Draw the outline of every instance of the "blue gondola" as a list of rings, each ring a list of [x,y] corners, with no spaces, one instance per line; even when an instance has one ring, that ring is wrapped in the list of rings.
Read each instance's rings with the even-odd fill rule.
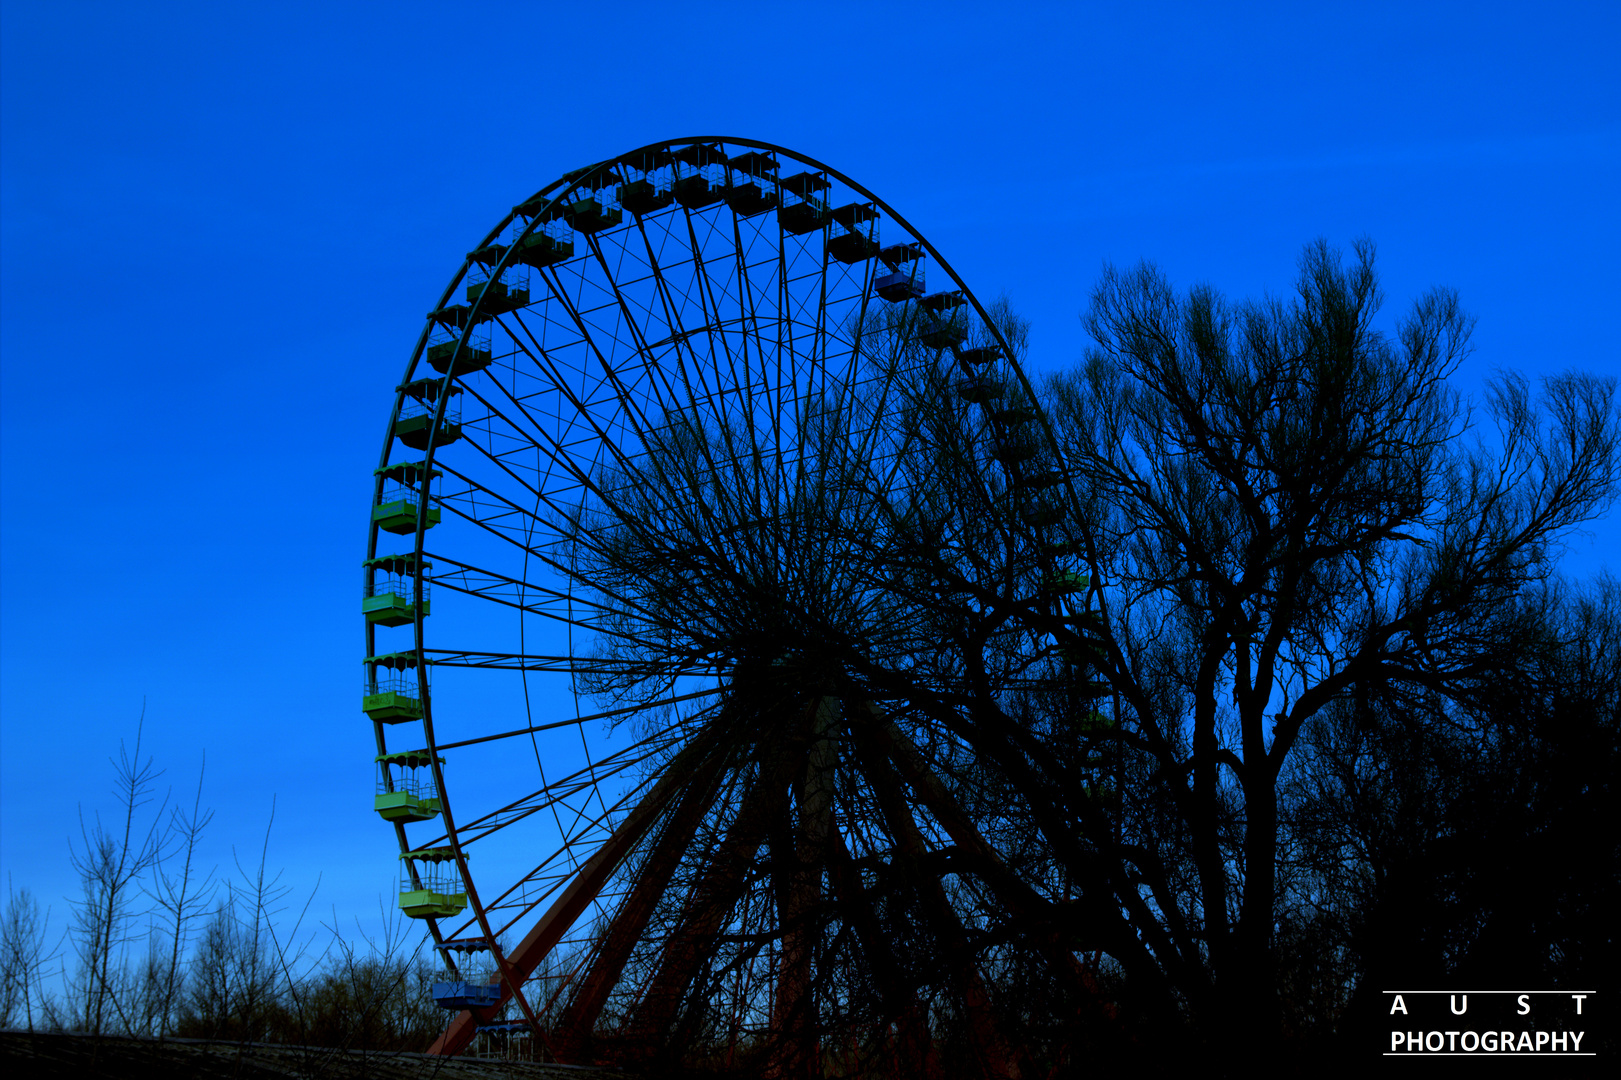
[[[488,984],[459,981],[433,982],[430,995],[441,1008],[458,1011],[467,1009],[491,1007],[498,1003],[501,988],[499,983]]]

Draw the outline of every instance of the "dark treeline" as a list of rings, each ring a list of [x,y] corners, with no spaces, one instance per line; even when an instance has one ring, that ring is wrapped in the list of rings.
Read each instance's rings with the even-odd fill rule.
[[[199,848],[213,813],[202,806],[202,778],[189,808],[157,798],[160,773],[151,759],[142,760],[139,734],[133,750],[123,746],[113,765],[116,812],[109,820],[93,817],[69,852],[82,889],[71,901],[67,925],[53,930],[48,913],[27,888],[11,891],[0,927],[0,1026],[37,1031],[65,1031],[152,1039],[190,1038],[388,1051],[426,1049],[444,1025],[444,1013],[430,997],[434,968],[420,958],[420,943],[402,915],[386,913],[382,936],[351,941],[335,924],[304,934],[302,917],[287,921],[292,890],[266,868],[264,850],[257,865],[237,867],[237,877],[225,880],[201,866]]]
[[[1423,694],[1406,701],[1389,694],[1341,703],[1313,723],[1305,735],[1303,760],[1283,786],[1287,834],[1298,853],[1285,864],[1296,879],[1280,905],[1277,953],[1289,960],[1280,974],[1280,995],[1291,1030],[1326,1038],[1339,1029],[1388,1031],[1388,1004],[1377,991],[1402,987],[1607,989],[1619,962],[1613,912],[1621,909],[1621,660],[1621,598],[1612,579],[1584,591],[1553,589],[1539,595],[1531,617],[1499,646],[1513,655],[1508,671],[1477,681],[1458,700]],[[1592,1034],[1599,1053],[1616,1052],[1613,1022],[1600,1020]]]
[[[74,955],[63,968],[60,955],[41,949],[42,939],[30,931],[47,929],[31,896],[21,890],[12,897],[5,926],[3,1007],[5,1027],[38,1031],[68,1031],[152,1039],[175,1038],[257,1042],[376,1051],[425,1050],[443,1028],[445,1015],[429,995],[431,981],[446,977],[396,942],[351,949],[335,936],[326,957],[294,968],[266,924],[256,934],[251,917],[244,919],[239,900],[230,899],[215,907],[202,924],[196,942],[173,969],[167,965],[161,942],[132,962]]]

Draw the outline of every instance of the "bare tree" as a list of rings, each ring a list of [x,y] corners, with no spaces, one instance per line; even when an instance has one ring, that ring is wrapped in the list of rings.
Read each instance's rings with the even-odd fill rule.
[[[345,938],[335,921],[330,927],[329,961],[303,979],[289,983],[286,1039],[313,1046],[379,1051],[425,1050],[442,1028],[446,1017],[430,996],[431,982],[447,977],[420,958],[423,944],[394,905],[381,905],[382,932],[374,937],[360,929],[360,945]]]
[[[149,758],[142,763],[140,755],[144,718],[143,708],[132,753],[121,740],[119,755],[114,762],[115,791],[121,819],[108,829],[96,814],[93,825],[85,824],[81,808],[81,847],[71,848],[70,859],[81,881],[82,894],[74,904],[72,935],[78,961],[72,1005],[77,1026],[96,1035],[105,1032],[114,1018],[122,1029],[129,1030],[134,1019],[126,1010],[126,993],[132,980],[124,962],[132,925],[141,912],[136,909],[140,878],[161,860],[163,854],[162,803],[144,827],[139,823],[145,807],[152,803],[160,773]]]
[[[10,890],[3,919],[0,923],[0,1026],[11,1027],[21,1020],[29,1031],[34,1030],[36,1008],[41,1004],[43,967],[55,959],[57,953],[48,950],[49,911],[41,912],[38,902],[27,888]]]
[[[1516,645],[1545,609],[1544,588],[1561,535],[1607,508],[1621,479],[1621,429],[1613,381],[1574,373],[1545,378],[1539,405],[1521,377],[1496,381],[1487,404],[1499,427],[1496,441],[1465,444],[1466,415],[1445,381],[1467,350],[1472,322],[1448,290],[1428,292],[1388,334],[1374,323],[1381,302],[1370,243],[1359,242],[1348,265],[1325,242],[1307,246],[1295,298],[1233,305],[1205,286],[1179,296],[1153,266],[1104,273],[1086,323],[1098,344],[1082,372],[1053,383],[1051,413],[1082,511],[1065,524],[1065,540],[1090,576],[1087,611],[1030,615],[1074,660],[1069,677],[1113,702],[1109,732],[1127,782],[1115,825],[1102,831],[1073,768],[1018,730],[979,728],[977,744],[1015,777],[1035,824],[1079,888],[1089,936],[1163,1012],[1175,1013],[1182,998],[1209,1039],[1249,1031],[1258,1046],[1272,1045],[1280,1025],[1275,931],[1280,901],[1280,781],[1303,727],[1332,706],[1365,711],[1371,702],[1466,697],[1515,668]]]
[[[153,880],[145,892],[162,916],[162,923],[153,936],[145,971],[147,1027],[161,1039],[171,1031],[183,984],[183,965],[195,923],[204,917],[214,890],[213,870],[199,876],[198,849],[203,834],[214,814],[200,805],[206,762],[200,768],[194,803],[189,812],[179,807],[172,808],[168,826],[168,838],[180,860],[179,869],[171,873],[164,858],[154,864]]]
[[[244,927],[238,911],[236,890],[229,889],[204,927],[189,966],[175,1033],[184,1037],[261,1040],[269,1028],[268,1007],[274,1002],[276,982],[273,966],[264,948]]]
[[[274,822],[274,802],[257,863],[245,867],[238,856],[236,863],[240,880],[225,882],[226,896],[209,917],[184,976],[175,1033],[180,1036],[265,1041],[288,1029],[289,1005],[306,961],[300,940],[303,912],[289,931],[278,931],[277,920],[292,889],[268,870],[268,848]]]

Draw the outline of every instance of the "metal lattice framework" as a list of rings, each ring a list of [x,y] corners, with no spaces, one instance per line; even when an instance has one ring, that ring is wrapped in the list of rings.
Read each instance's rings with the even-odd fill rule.
[[[990,917],[1042,902],[1053,884],[1011,874],[996,836],[1003,814],[973,780],[978,765],[951,721],[976,698],[1014,693],[1052,653],[1038,617],[1087,585],[1059,565],[1067,489],[1030,387],[993,320],[924,238],[875,195],[824,164],[769,144],[713,136],[659,143],[566,175],[512,210],[467,257],[429,319],[400,385],[377,478],[366,566],[365,708],[378,733],[378,812],[393,824],[402,854],[402,908],[426,921],[458,979],[446,1000],[464,1003],[435,1049],[459,1053],[481,1027],[524,1028],[554,1060],[766,1060],[808,1076],[830,1052],[927,1068],[940,1017],[951,1016],[992,1074],[1014,1060],[965,939]],[[1027,597],[1032,620],[975,628],[978,597]],[[467,950],[488,953],[494,982],[468,987]],[[968,632],[981,647],[969,661],[952,644]]]

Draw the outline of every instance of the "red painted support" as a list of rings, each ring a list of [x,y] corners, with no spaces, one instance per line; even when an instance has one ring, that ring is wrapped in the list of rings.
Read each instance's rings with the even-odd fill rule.
[[[709,729],[699,734],[672,760],[665,773],[582,868],[507,959],[511,977],[504,979],[498,1004],[480,1013],[490,1015],[512,998],[512,981],[525,981],[600,892],[618,866],[657,819],[670,800],[688,783],[712,750],[715,737]],[[469,1010],[458,1014],[429,1050],[429,1054],[452,1055],[459,1053],[473,1040],[481,1015]]]
[[[806,1006],[812,976],[811,961],[815,943],[814,912],[822,904],[822,869],[827,864],[829,839],[833,832],[834,771],[838,757],[835,739],[841,710],[836,699],[824,697],[815,708],[812,741],[799,787],[797,828],[790,827],[782,831],[793,838],[791,860],[781,860],[778,865],[793,868],[782,874],[778,889],[778,916],[783,938],[773,1009],[773,1027],[791,1060],[778,1061],[769,1075],[774,1078],[808,1080],[818,1071],[819,1055],[814,1047],[815,1023]]]
[[[687,852],[700,822],[712,807],[719,792],[714,780],[721,763],[721,755],[715,755],[691,784],[646,858],[629,897],[615,914],[598,947],[585,976],[569,1002],[554,1032],[553,1045],[560,1059],[570,1064],[589,1064],[590,1036],[602,1009],[683,856]]]
[[[718,930],[726,914],[735,905],[744,879],[765,836],[767,824],[781,813],[787,802],[787,785],[794,772],[797,755],[779,748],[775,761],[766,761],[746,795],[723,844],[695,889],[682,924],[665,947],[663,959],[630,1024],[634,1037],[662,1047],[669,1037],[682,998],[692,978],[703,948]]]

